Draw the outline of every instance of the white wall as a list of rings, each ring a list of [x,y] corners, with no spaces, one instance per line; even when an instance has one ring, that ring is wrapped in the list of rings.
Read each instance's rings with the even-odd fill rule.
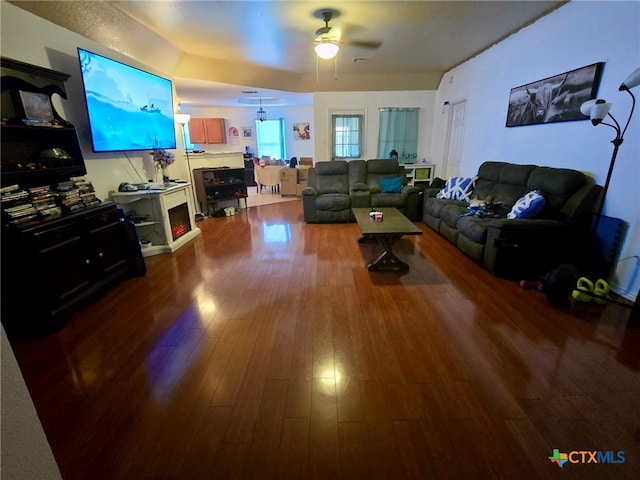
[[[152,68],[148,65],[164,65],[168,72],[171,69],[176,56],[175,47],[165,44],[154,35],[147,42],[143,42],[149,49],[149,64],[145,64],[120,54],[97,43],[27,12],[4,1],[0,2],[1,14],[0,42],[3,56],[40,66],[64,72],[72,76],[66,84],[68,100],[54,101],[56,108],[62,116],[76,126],[87,169],[87,178],[93,182],[98,197],[104,200],[108,199],[110,191],[116,190],[121,182],[139,183],[144,180],[154,178],[155,170],[149,152],[121,152],[96,154],[92,152],[76,47],[81,47],[168,78],[167,74]],[[181,153],[177,153],[177,162],[168,168],[172,178],[187,178],[188,169]],[[180,128],[176,123],[177,152],[182,152],[182,138]],[[140,34],[131,36],[140,41]],[[174,103],[177,98],[174,91]],[[25,38],[25,31],[30,33]]]
[[[2,424],[0,445],[2,460],[2,478],[55,480],[62,479],[56,462],[19,367],[12,348],[3,326],[0,325],[0,385],[2,409]]]
[[[227,144],[207,144],[197,145],[203,150],[215,152],[238,151],[244,151],[246,146],[250,147],[251,154],[258,155],[255,132],[256,114],[259,107],[192,107],[188,105],[183,105],[180,113],[189,113],[192,117],[205,118],[224,118],[227,132]],[[286,158],[314,157],[314,144],[313,140],[315,135],[313,120],[313,105],[295,106],[273,106],[263,105],[263,109],[267,112],[267,118],[271,120],[283,117],[285,125]],[[309,123],[311,130],[311,140],[295,140],[293,134],[293,123]],[[229,138],[228,131],[231,126],[240,129],[240,138]],[[251,127],[253,135],[251,138],[243,138],[241,127]]]
[[[443,165],[447,115],[442,113],[444,103],[467,98],[467,117],[461,174],[473,175],[483,161],[492,160],[572,168],[589,173],[599,184],[604,185],[613,148],[610,142],[615,136],[613,129],[604,126],[592,127],[589,121],[579,121],[507,128],[505,124],[510,89],[534,81],[597,62],[606,62],[598,95],[613,103],[612,114],[620,121],[626,121],[632,100],[627,93],[618,91],[619,84],[640,65],[640,2],[593,2],[573,1],[444,75],[438,90],[434,112],[434,139],[433,152],[436,163]],[[625,220],[629,227],[615,274],[611,280],[619,293],[633,299],[640,288],[640,268],[632,257],[640,253],[640,111],[637,111],[627,132],[625,142],[620,148],[603,214]],[[636,97],[640,96],[640,88],[635,88]]]
[[[364,159],[377,158],[377,144],[379,124],[379,109],[386,107],[397,107],[401,108],[420,107],[419,120],[418,158],[432,158],[433,111],[436,100],[436,91],[391,91],[389,92],[346,92],[314,93],[314,101],[315,147],[316,157],[313,161],[326,161],[331,159],[331,112],[338,112],[343,113],[361,111],[365,113]]]

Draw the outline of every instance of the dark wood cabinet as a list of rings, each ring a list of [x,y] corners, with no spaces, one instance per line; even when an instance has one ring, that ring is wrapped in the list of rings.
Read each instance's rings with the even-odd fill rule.
[[[62,183],[69,183],[70,178],[87,174],[75,127],[60,116],[50,99],[55,94],[66,100],[65,82],[70,76],[66,74],[2,57],[1,68],[2,93],[1,158],[2,212],[1,272],[2,322],[9,328],[59,328],[69,314],[83,302],[117,281],[146,271],[134,229],[128,223],[121,221],[115,203],[86,202],[77,203],[75,210],[70,208],[46,215],[31,203],[42,189],[54,191]],[[64,207],[66,189],[60,191],[47,200]],[[39,102],[40,109],[35,113],[29,109],[28,99]],[[28,212],[21,217],[16,212]],[[48,203],[45,210],[52,211]],[[34,115],[43,115],[38,120]]]
[[[2,254],[2,321],[12,327],[20,327],[22,323],[53,328],[59,328],[68,314],[80,304],[113,283],[134,275],[133,259],[128,251],[127,226],[120,220],[115,204],[109,202],[94,208],[21,228],[7,228],[3,229]]]
[[[257,186],[255,180],[254,171],[255,165],[253,155],[254,154],[248,153],[243,154],[243,159],[245,167],[245,180],[247,187]]]
[[[247,187],[245,179],[245,168],[200,168],[193,170],[194,182],[196,189],[197,200],[199,203],[202,212],[207,212],[208,215],[213,215],[217,209],[218,203],[223,201],[236,200],[239,209],[239,200],[247,197]]]
[[[76,130],[74,126],[61,117],[54,107],[51,97],[57,95],[66,100],[65,81],[69,78],[68,74],[28,64],[2,56],[1,63],[2,121],[1,130],[2,145],[1,154],[1,175],[0,179],[2,186],[17,184],[24,188],[68,180],[71,176],[80,176],[87,173]],[[47,117],[39,121],[28,118],[34,114],[25,111],[24,103],[29,94],[45,105],[43,116]]]

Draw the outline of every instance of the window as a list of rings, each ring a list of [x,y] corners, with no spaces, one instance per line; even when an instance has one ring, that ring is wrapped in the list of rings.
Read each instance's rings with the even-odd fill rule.
[[[332,121],[332,159],[353,159],[362,158],[363,146],[363,134],[364,116],[360,114],[350,114],[346,115],[340,114],[331,115]]]
[[[256,135],[258,156],[264,156],[273,157],[277,159],[286,159],[284,128],[284,119],[280,119],[272,120],[256,121]]]
[[[395,150],[398,154],[398,159],[399,163],[415,163],[417,159],[419,108],[381,108],[380,115],[378,145],[377,158],[390,158],[390,151]]]

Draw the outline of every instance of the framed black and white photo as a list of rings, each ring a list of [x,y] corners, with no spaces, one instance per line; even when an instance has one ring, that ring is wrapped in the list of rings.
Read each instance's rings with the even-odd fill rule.
[[[604,63],[599,62],[594,64],[553,76],[511,89],[507,115],[506,126],[509,127],[587,119],[580,111],[581,104],[587,100],[594,98],[597,94]]]
[[[24,115],[24,119],[43,122],[51,122],[54,118],[53,111],[49,97],[47,94],[21,90],[18,91],[20,102]]]

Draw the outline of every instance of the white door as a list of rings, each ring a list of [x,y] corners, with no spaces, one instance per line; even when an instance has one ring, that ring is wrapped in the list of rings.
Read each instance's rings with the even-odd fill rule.
[[[445,154],[445,166],[444,164],[445,179],[458,175],[461,161],[464,143],[464,131],[466,112],[466,99],[452,104],[449,110],[449,116],[447,132],[447,146]]]

